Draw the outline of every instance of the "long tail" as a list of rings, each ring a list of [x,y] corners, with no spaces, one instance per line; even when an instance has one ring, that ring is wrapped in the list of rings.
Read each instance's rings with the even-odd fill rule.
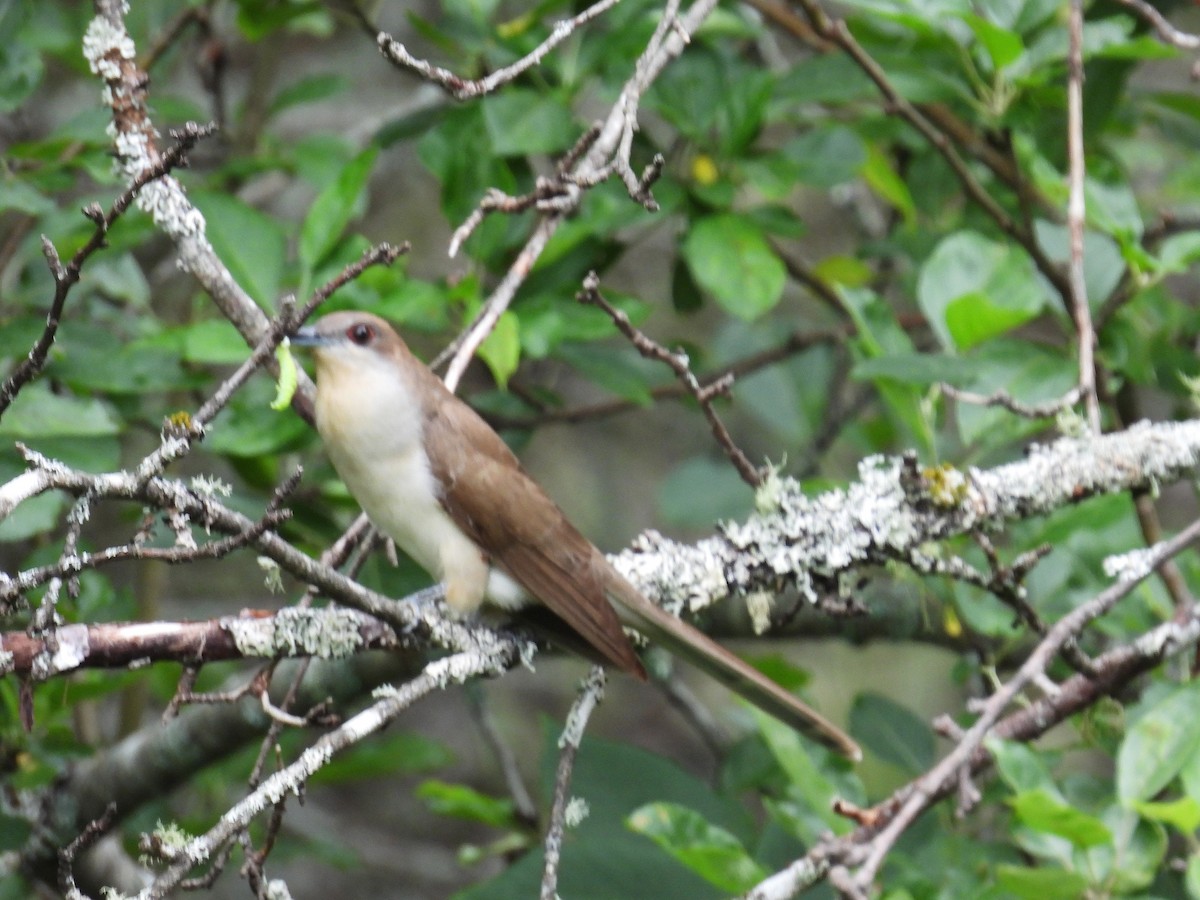
[[[650,602],[614,570],[608,582],[608,594],[624,624],[635,628],[652,641],[661,644],[706,673],[755,706],[809,737],[856,762],[862,759],[861,749],[850,737],[796,697],[692,626]]]

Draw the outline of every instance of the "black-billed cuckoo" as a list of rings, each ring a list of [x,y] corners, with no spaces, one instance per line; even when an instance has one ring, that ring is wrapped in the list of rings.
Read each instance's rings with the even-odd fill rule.
[[[485,602],[511,610],[539,601],[579,636],[606,662],[643,680],[647,675],[622,626],[628,625],[680,655],[764,711],[852,759],[862,758],[856,743],[791,694],[691,626],[653,604],[616,571],[597,548],[577,531],[490,426],[411,353],[394,329],[380,317],[360,312],[337,312],[297,331],[293,342],[313,347],[317,366],[316,423],[334,467],[375,526],[445,586],[446,603],[458,615],[472,614]]]

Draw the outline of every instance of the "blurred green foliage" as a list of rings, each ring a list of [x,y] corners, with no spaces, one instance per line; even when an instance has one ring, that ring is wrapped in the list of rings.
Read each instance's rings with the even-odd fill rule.
[[[553,237],[480,354],[499,392],[479,392],[479,406],[512,422],[563,411],[592,394],[651,409],[670,372],[639,358],[600,311],[573,302],[585,272],[598,271],[607,298],[666,344],[684,346],[700,375],[767,355],[719,406],[751,453],[821,486],[849,476],[858,458],[915,447],[927,464],[986,465],[1010,459],[1055,423],[1017,418],[1003,409],[945,403],[940,383],[1035,403],[1062,396],[1075,382],[1076,334],[1053,268],[1066,260],[1066,7],[1058,0],[853,0],[840,6],[857,41],[896,95],[941,134],[1009,227],[973,198],[939,149],[919,135],[848,55],[792,25],[801,7],[721,6],[644,96],[631,160],[636,172],[659,152],[667,161],[649,213],[612,181],[589,191]],[[152,111],[160,132],[189,118],[225,125],[177,175],[205,217],[212,246],[251,298],[270,311],[287,291],[306,296],[378,240],[398,242],[456,228],[490,188],[524,193],[615,99],[655,26],[659,3],[627,0],[577,33],[516,82],[477,102],[380,103],[380,80],[404,100],[417,83],[388,69],[369,40],[324,4],[243,0],[205,5],[209,26],[182,30],[152,68]],[[983,785],[982,809],[963,821],[941,806],[910,830],[881,873],[888,897],[1200,897],[1200,745],[1194,684],[1161,670],[1116,702],[1083,715],[1052,749],[992,741],[998,778]],[[854,702],[850,726],[872,759],[862,778],[761,716],[724,758],[715,788],[636,748],[587,739],[572,789],[592,812],[568,837],[561,870],[564,896],[707,897],[743,890],[848,822],[829,811],[833,796],[870,804],[931,765],[938,754],[924,704],[866,691]],[[1181,56],[1122,5],[1090,4],[1084,32],[1087,231],[1084,274],[1097,332],[1105,426],[1190,413],[1199,325],[1189,274],[1200,255],[1200,105]],[[73,291],[46,370],[0,418],[0,480],[22,471],[14,440],[93,473],[131,464],[155,446],[163,417],[196,406],[248,350],[194,282],[177,274],[171,248],[136,209],[119,221]],[[0,140],[0,357],[10,369],[37,339],[53,289],[40,242],[44,234],[66,260],[93,231],[78,209],[118,195],[99,87],[80,57],[86,4],[0,3]],[[186,465],[230,482],[234,507],[254,512],[297,459],[310,467],[284,536],[318,553],[356,513],[298,417],[269,409],[274,387],[261,377],[239,392]],[[526,241],[534,214],[488,215],[455,260],[412,258],[367,273],[335,294],[327,308],[372,308],[435,348],[468,323]],[[1144,541],[1130,498],[1111,496],[1016,526],[998,542],[1004,560],[1047,542],[1055,549],[1026,579],[1030,607],[1051,621],[1105,587],[1102,559]],[[105,744],[80,729],[75,707],[129,697],[150,675],[92,673],[32,690],[33,730],[22,730],[18,684],[0,680],[0,764],[13,788],[47,788],[65,763]],[[451,0],[404,14],[420,51],[468,78],[491,72],[529,53],[574,6]],[[958,645],[957,686],[974,691],[1030,639],[1006,605],[975,587],[926,578],[907,602],[940,604],[925,638]],[[533,848],[502,875],[459,896],[528,897],[540,878],[538,843],[503,799],[431,776],[419,791],[429,808],[509,835],[472,858]],[[754,499],[708,442],[675,463],[656,496],[662,523],[694,530],[746,514]],[[453,755],[431,739],[401,733],[359,746],[316,780],[334,782],[443,770]],[[23,504],[0,525],[0,555],[9,574],[57,558],[70,499],[51,494]],[[58,609],[71,622],[154,616],[157,599],[106,572],[88,574]],[[1174,612],[1162,586],[1150,581],[1084,638],[1092,652],[1130,639]],[[127,17],[139,53],[147,54],[182,4],[143,1]],[[399,166],[435,192],[439,212],[393,215]],[[85,550],[132,537],[142,511],[124,508],[83,532]],[[421,574],[371,562],[363,581],[398,594],[421,583]],[[248,760],[235,758],[209,784],[211,813],[234,797]],[[215,45],[229,60],[223,91],[204,90],[204,57]],[[24,819],[0,813],[0,851],[19,849],[30,835]],[[825,331],[845,336],[786,351],[792,336]],[[130,828],[173,813],[165,798],[129,821]],[[944,549],[986,568],[983,552],[963,540]],[[557,726],[546,725],[543,758],[549,787]],[[154,702],[170,697],[174,676],[159,669]],[[893,691],[904,672],[869,673]],[[338,859],[339,835],[326,835],[321,852]],[[215,685],[230,669],[204,672]]]

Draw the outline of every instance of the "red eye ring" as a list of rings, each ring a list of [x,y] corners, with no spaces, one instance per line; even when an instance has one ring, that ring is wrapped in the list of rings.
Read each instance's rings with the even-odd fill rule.
[[[363,323],[356,323],[348,328],[346,332],[347,338],[353,343],[360,346],[364,346],[370,343],[375,335],[374,329],[370,325]]]

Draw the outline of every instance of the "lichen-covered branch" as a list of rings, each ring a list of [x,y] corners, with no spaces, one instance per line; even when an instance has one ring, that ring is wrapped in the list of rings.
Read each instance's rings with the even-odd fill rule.
[[[459,654],[431,662],[420,675],[399,687],[378,689],[376,702],[335,729],[323,735],[291,764],[270,776],[253,792],[226,812],[208,832],[189,841],[175,852],[168,868],[156,878],[154,883],[138,895],[139,900],[155,900],[164,896],[198,866],[209,860],[236,834],[258,815],[288,797],[299,793],[309,778],[337,754],[355,745],[384,727],[420,698],[451,683],[459,683],[485,673],[488,667],[474,654]]]
[[[31,675],[40,680],[86,668],[133,667],[156,661],[187,662],[192,665],[236,659],[314,656],[331,659],[342,658],[366,649],[398,648],[404,644],[395,631],[379,620],[354,610],[339,607],[313,608],[288,607],[275,612],[247,612],[200,622],[106,623],[61,625],[47,637],[34,637],[22,632],[0,633],[0,674]]]
[[[1066,438],[1030,449],[1025,459],[991,469],[922,469],[913,457],[872,457],[859,464],[859,480],[844,488],[809,497],[798,482],[776,476],[758,492],[759,511],[744,522],[724,523],[718,535],[688,545],[648,531],[613,559],[617,566],[640,587],[669,608],[699,610],[730,595],[747,595],[763,591],[796,591],[813,602],[830,593],[845,593],[864,569],[899,561],[924,574],[937,568],[927,545],[977,531],[993,531],[1011,522],[1041,516],[1099,494],[1123,492],[1169,483],[1194,474],[1200,467],[1200,419],[1173,423],[1140,423],[1124,431],[1086,439]]]
[[[583,801],[572,801],[569,792],[574,765],[590,715],[603,699],[606,680],[604,669],[594,665],[580,686],[579,695],[572,707],[559,742],[560,756],[555,778],[554,795],[545,842],[545,859],[540,896],[541,900],[557,900],[558,868],[565,829],[583,814]]]

